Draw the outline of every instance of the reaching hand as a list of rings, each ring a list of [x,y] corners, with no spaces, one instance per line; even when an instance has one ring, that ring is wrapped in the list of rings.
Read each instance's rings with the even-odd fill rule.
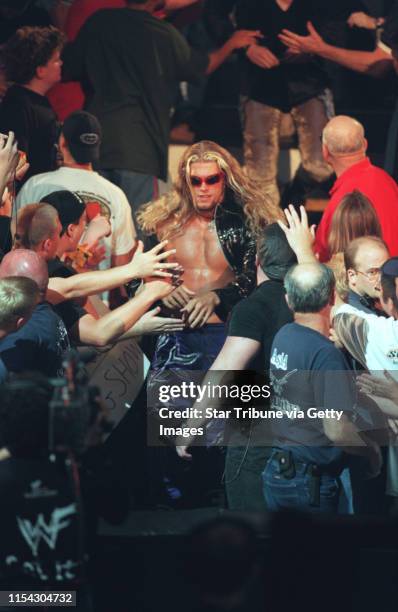
[[[311,22],[307,22],[307,28],[310,35],[302,36],[285,29],[277,36],[281,41],[281,42],[287,46],[292,53],[310,53],[320,55],[322,52],[326,44],[314,27]]]
[[[142,293],[145,292],[149,294],[154,301],[161,300],[168,295],[173,291],[173,285],[169,279],[160,280],[155,277],[150,278],[146,280],[141,291]]]
[[[288,225],[285,225],[282,221],[278,221],[279,225],[284,232],[290,246],[295,253],[299,263],[311,263],[316,261],[315,255],[313,254],[312,247],[315,237],[315,225],[312,225],[309,229],[308,222],[308,218],[304,206],[300,206],[300,219],[293,205],[289,205],[289,208],[284,210]]]
[[[21,158],[20,156],[18,166],[16,170],[15,175],[16,180],[20,181],[23,179],[30,167],[30,165],[26,160],[26,155]]]
[[[84,237],[83,242],[88,244],[91,249],[91,244],[94,244],[104,237],[110,236],[112,231],[110,223],[103,215],[97,214],[89,223],[86,230]]]
[[[164,240],[149,251],[143,252],[144,247],[142,241],[139,241],[134,255],[129,265],[133,267],[133,272],[132,276],[136,278],[143,278],[155,276],[169,278],[173,276],[173,271],[181,270],[181,266],[177,263],[163,263],[170,256],[175,254],[177,250],[173,249],[161,253],[163,248],[167,245],[168,241]],[[170,272],[166,272],[165,270],[170,270]]]
[[[148,311],[140,318],[134,326],[134,332],[138,335],[157,335],[163,333],[168,333],[178,331],[182,331],[185,327],[182,319],[169,318],[160,316],[156,316],[160,313],[161,308],[157,307]]]
[[[389,399],[398,404],[398,382],[388,371],[384,370],[384,379],[370,374],[361,374],[357,379],[357,385],[361,391],[368,395],[385,398]]]
[[[87,261],[87,268],[97,268],[100,263],[106,258],[106,247],[102,245],[98,244],[98,239],[89,247],[91,254]]]
[[[187,445],[177,445],[176,447],[176,451],[179,457],[181,458],[189,461],[192,460],[192,455],[187,452],[187,449],[190,447]]]
[[[377,20],[373,17],[361,11],[354,12],[348,17],[347,24],[351,27],[357,27],[371,30],[375,30],[378,23],[382,24],[384,20]]]
[[[184,308],[195,294],[195,293],[183,285],[181,285],[174,290],[167,298],[163,300],[164,305],[171,310],[180,309]]]
[[[215,292],[209,291],[191,299],[185,307],[181,311],[184,319],[190,328],[202,327],[213,313],[215,308],[220,302],[220,300]]]
[[[262,33],[258,30],[256,31],[250,30],[237,30],[230,38],[228,42],[232,49],[238,49],[246,47],[256,44],[258,39],[263,37]]]
[[[10,130],[8,137],[0,133],[0,190],[2,195],[5,187],[14,177],[19,161],[19,154],[17,148],[17,143],[14,137],[14,133]]]
[[[252,44],[248,49],[246,53],[247,58],[254,64],[261,68],[266,69],[270,69],[275,67],[279,65],[280,63],[278,59],[270,50],[265,47],[260,46],[256,44]]]

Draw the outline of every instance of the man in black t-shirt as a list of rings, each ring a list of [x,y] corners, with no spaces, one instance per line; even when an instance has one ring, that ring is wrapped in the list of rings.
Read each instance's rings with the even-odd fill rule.
[[[332,271],[320,263],[294,265],[284,279],[288,303],[294,314],[294,322],[284,326],[275,336],[271,351],[270,376],[272,387],[273,430],[275,438],[273,452],[264,472],[264,492],[269,509],[292,508],[313,512],[337,512],[339,493],[339,474],[348,464],[348,457],[340,446],[357,447],[363,443],[353,422],[355,397],[348,365],[343,355],[328,338],[330,322],[330,311],[334,301],[334,279]]]
[[[45,95],[53,85],[60,81],[62,64],[60,54],[64,38],[62,33],[54,27],[30,27],[26,26],[18,30],[9,40],[3,50],[3,58],[7,80],[14,83],[7,92],[0,106],[0,132],[6,133],[10,130],[14,131],[18,144],[18,148],[26,154],[30,167],[24,178],[26,180],[35,174],[53,170],[56,166],[56,149],[57,131],[56,116]]]

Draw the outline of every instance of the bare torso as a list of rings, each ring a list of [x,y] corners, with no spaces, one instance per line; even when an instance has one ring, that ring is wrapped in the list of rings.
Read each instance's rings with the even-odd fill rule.
[[[175,248],[177,252],[173,259],[183,266],[184,272],[182,279],[184,287],[198,294],[224,287],[234,280],[235,276],[224,255],[219,241],[214,223],[202,217],[196,216],[187,222],[182,233],[170,239],[167,248]],[[213,313],[206,323],[217,323],[221,320]]]

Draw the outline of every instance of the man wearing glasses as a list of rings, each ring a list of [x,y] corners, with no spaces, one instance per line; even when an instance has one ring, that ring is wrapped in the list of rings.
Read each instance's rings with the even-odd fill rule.
[[[389,257],[389,252],[387,246],[383,240],[374,236],[365,236],[357,239],[351,242],[344,253],[344,260],[347,273],[347,279],[349,288],[348,303],[355,308],[363,312],[370,314],[384,314],[379,305],[379,301],[381,293],[380,276],[380,271],[381,267]]]
[[[331,198],[324,212],[316,233],[315,251],[319,256],[320,261],[324,262],[330,259],[328,240],[333,214],[344,196],[356,189],[360,191],[369,199],[374,207],[381,226],[383,236],[391,255],[398,255],[398,187],[394,180],[383,170],[372,164],[366,154],[367,144],[363,126],[353,118],[340,115],[330,120],[323,131],[323,155],[325,159],[335,172],[337,178],[330,192]]]

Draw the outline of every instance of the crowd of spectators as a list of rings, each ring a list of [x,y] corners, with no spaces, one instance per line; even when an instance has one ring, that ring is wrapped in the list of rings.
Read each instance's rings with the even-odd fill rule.
[[[61,558],[41,556],[27,526],[40,516],[58,533],[65,529],[75,538],[81,504],[115,522],[124,518],[129,503],[117,478],[96,479],[109,457],[104,450],[91,465],[106,428],[99,392],[106,406],[115,382],[106,370],[94,390],[73,351],[95,350],[83,359],[96,363],[126,345],[149,363],[147,377],[135,362],[117,371],[125,388],[132,373],[147,390],[147,403],[136,408],[148,415],[148,423],[133,434],[149,441],[138,466],[151,480],[144,497],[133,501],[142,507],[187,508],[211,504],[224,476],[225,504],[231,510],[256,511],[290,509],[312,513],[384,515],[394,512],[398,495],[398,191],[391,154],[397,119],[393,116],[385,170],[370,161],[364,126],[356,117],[334,114],[333,91],[327,60],[361,72],[393,72],[398,51],[397,1],[386,14],[370,16],[361,2],[336,2],[332,8],[314,0],[229,1],[160,0],[65,0],[50,2],[3,3],[0,10],[5,22],[0,27],[2,86],[0,109],[0,490],[18,509],[13,535],[26,541],[14,549],[11,536],[0,556],[0,578],[59,581],[82,586],[80,571],[85,559],[64,548]],[[167,170],[172,110],[178,115],[182,92],[187,99],[187,82],[203,89],[207,77],[233,56],[239,71],[242,118],[243,165],[225,148],[209,140],[191,143],[181,156],[173,186]],[[297,133],[301,164],[292,182],[293,203],[282,212],[277,180],[282,121],[290,116]],[[170,396],[165,404],[158,391],[193,380],[204,388],[269,389],[268,395],[251,396],[237,415],[237,399]],[[310,224],[304,204],[312,189],[332,184],[318,228]],[[343,28],[374,31],[374,48],[366,51],[343,48],[339,36]],[[76,462],[87,490],[69,482],[70,462]],[[208,44],[196,45],[191,25],[207,28]],[[64,458],[61,473],[51,462],[55,450]],[[44,502],[31,508],[19,501],[32,496]],[[242,590],[256,573],[249,563]],[[66,406],[76,427],[70,439]],[[166,409],[170,425],[166,433],[161,419]],[[46,497],[55,488],[54,506]]]

